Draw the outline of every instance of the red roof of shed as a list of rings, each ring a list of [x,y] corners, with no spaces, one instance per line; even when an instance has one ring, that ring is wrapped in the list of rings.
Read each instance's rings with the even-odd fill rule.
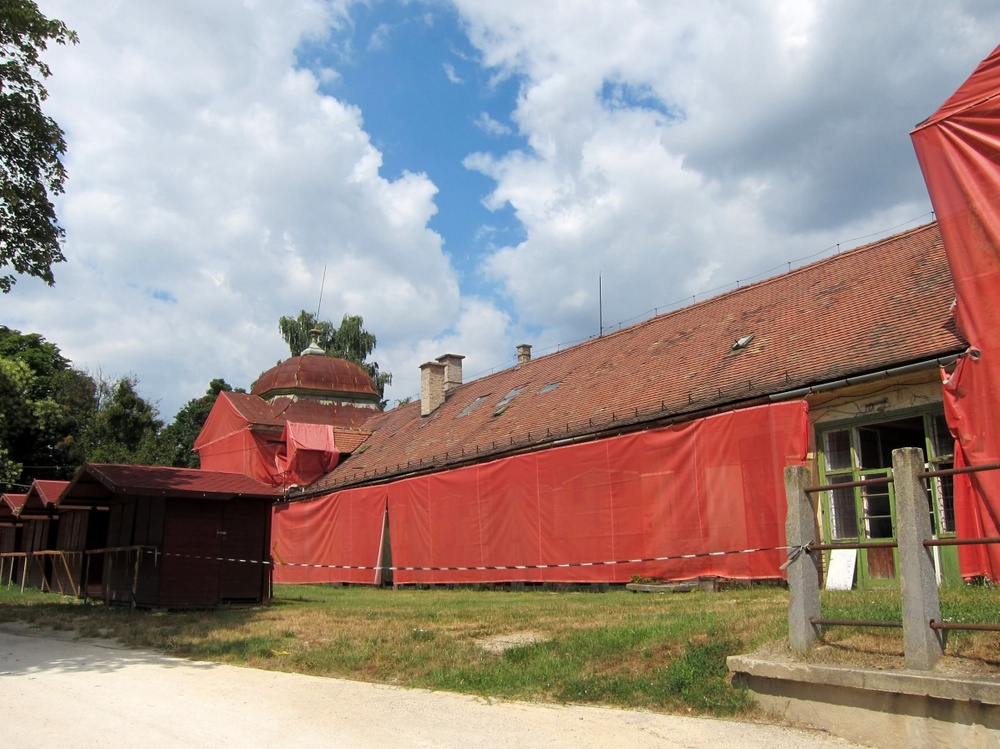
[[[94,504],[93,500],[137,495],[215,499],[229,499],[239,497],[264,498],[274,499],[282,496],[282,490],[259,482],[240,473],[235,473],[171,467],[105,464],[91,464],[87,463],[78,473],[63,494],[62,504],[66,506]]]

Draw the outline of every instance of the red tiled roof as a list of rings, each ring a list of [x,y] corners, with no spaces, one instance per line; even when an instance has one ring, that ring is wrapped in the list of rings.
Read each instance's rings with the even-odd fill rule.
[[[254,426],[271,427],[280,432],[286,422],[317,424],[324,424],[347,429],[356,429],[363,426],[366,421],[379,412],[375,409],[349,405],[338,404],[334,406],[317,401],[305,399],[296,400],[289,397],[278,397],[269,403],[255,394],[224,392],[219,395],[228,398],[244,418]]]
[[[3,512],[5,508],[11,514],[16,514],[24,504],[28,495],[26,494],[4,493],[0,495],[0,512]]]
[[[41,480],[35,479],[25,495],[24,505],[16,512],[20,515],[30,511],[54,511],[59,504],[61,494],[70,483],[66,481],[52,480]]]
[[[28,493],[29,498],[36,493],[47,505],[58,505],[60,496],[64,489],[69,485],[69,481],[51,480],[36,480],[33,483]]]
[[[312,492],[436,465],[443,466],[567,436],[591,434],[636,422],[647,422],[726,407],[783,392],[956,353],[966,348],[954,327],[951,310],[954,293],[938,226],[933,223],[667,314],[455,388],[441,407],[422,419],[418,401],[372,417],[364,426],[374,433],[368,443],[311,488]],[[517,387],[520,391],[503,410],[497,404]],[[736,340],[752,334],[753,338],[744,349],[733,350]]]
[[[290,358],[263,373],[253,385],[251,393],[266,398],[272,393],[281,394],[291,392],[310,391],[356,397],[360,396],[377,403],[379,398],[371,379],[362,367],[347,360],[321,355],[303,355]]]
[[[209,499],[227,499],[239,497],[264,498],[279,498],[283,490],[266,485],[240,473],[169,467],[88,463],[81,469],[64,493],[62,504],[66,506],[93,504],[95,499],[109,499],[115,496],[133,495],[176,497],[189,497]]]

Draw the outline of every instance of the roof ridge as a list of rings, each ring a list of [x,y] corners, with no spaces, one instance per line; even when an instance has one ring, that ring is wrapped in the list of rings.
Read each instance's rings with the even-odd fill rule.
[[[675,315],[696,310],[708,304],[717,303],[724,298],[745,293],[753,289],[759,289],[769,284],[777,283],[804,272],[814,272],[817,268],[837,261],[850,254],[874,251],[889,242],[897,241],[909,235],[932,230],[937,224],[936,220],[866,244],[845,250],[774,276],[711,296],[705,299],[664,312],[611,332],[591,337],[552,352],[535,357],[527,362],[495,371],[476,380],[470,380],[467,384],[492,377],[517,368],[530,366],[536,362],[589,345],[595,345],[599,342],[624,334],[632,335],[640,327],[658,323]]]

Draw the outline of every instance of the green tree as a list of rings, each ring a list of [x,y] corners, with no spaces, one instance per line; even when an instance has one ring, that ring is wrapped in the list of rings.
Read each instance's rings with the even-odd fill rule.
[[[392,380],[391,372],[381,372],[377,362],[367,360],[377,345],[376,336],[364,329],[364,322],[362,316],[345,314],[338,328],[328,321],[318,321],[314,314],[302,310],[297,317],[280,317],[279,322],[279,330],[283,338],[289,346],[292,356],[298,356],[309,346],[312,331],[316,331],[317,344],[330,356],[344,359],[358,364],[369,374],[382,401],[381,406],[385,408],[384,389]]]
[[[221,392],[230,392],[234,390],[224,379],[218,378],[211,381],[205,394],[198,398],[191,400],[178,411],[172,423],[166,426],[160,433],[160,439],[162,446],[162,456],[171,466],[193,468],[200,468],[200,457],[193,449],[195,441],[200,433],[215,402]],[[245,392],[242,388],[235,392]]]
[[[82,430],[77,442],[76,460],[98,463],[161,465],[167,463],[158,436],[163,423],[159,418],[156,408],[136,392],[137,380],[133,375],[112,380],[98,379],[97,384],[97,398],[95,411],[89,422]]]
[[[65,478],[71,471],[74,460],[70,453],[70,447],[92,409],[94,383],[87,375],[72,369],[55,344],[49,343],[39,334],[26,334],[0,325],[0,450],[4,467],[0,471],[6,484],[28,484],[32,478]],[[17,477],[11,478],[14,465],[20,466]]]
[[[32,0],[0,0],[0,268],[40,278],[50,285],[54,283],[51,266],[65,259],[60,248],[65,232],[58,224],[51,196],[62,192],[66,174],[61,158],[66,148],[63,132],[53,119],[42,112],[41,104],[48,96],[42,81],[51,75],[50,68],[39,58],[49,42],[77,43],[77,35],[60,21],[47,19]],[[16,280],[12,273],[6,271],[0,278],[0,291],[9,292]]]

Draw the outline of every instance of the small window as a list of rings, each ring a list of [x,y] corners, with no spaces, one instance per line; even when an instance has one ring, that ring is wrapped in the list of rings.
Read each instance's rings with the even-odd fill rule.
[[[547,384],[541,388],[538,392],[542,394],[550,392],[557,388],[561,383],[559,382],[553,382]]]
[[[461,417],[467,416],[469,414],[485,401],[490,395],[486,394],[478,397],[463,410],[458,416]]]
[[[851,431],[846,429],[828,431],[824,433],[824,453],[826,458],[828,471],[852,470],[851,443]]]
[[[733,343],[731,349],[735,351],[740,350],[746,348],[749,344],[754,338],[754,334],[753,333],[743,336]]]
[[[945,418],[943,414],[935,414],[931,416],[931,440],[933,453],[932,458],[941,458],[950,457],[954,451],[954,439],[951,434]]]
[[[517,387],[508,392],[497,404],[493,416],[499,416],[507,409],[514,398],[523,391],[523,387]]]
[[[830,490],[830,507],[832,539],[838,540],[858,538],[858,521],[855,500],[855,493],[852,487],[843,487]],[[831,484],[844,483],[850,483],[853,478],[850,474],[830,478]]]

